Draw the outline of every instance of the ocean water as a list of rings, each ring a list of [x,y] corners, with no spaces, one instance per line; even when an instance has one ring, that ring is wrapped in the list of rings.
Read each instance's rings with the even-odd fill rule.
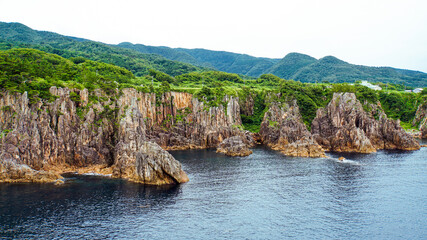
[[[0,239],[199,239],[427,239],[427,148],[412,152],[390,151],[381,151],[371,154],[341,154],[329,153],[330,159],[318,159],[287,157],[263,147],[257,147],[251,156],[239,158],[227,157],[209,150],[176,151],[172,153],[182,164],[191,181],[178,186],[150,187],[115,179],[93,176],[67,175],[65,185],[56,186],[51,184],[0,184]],[[340,156],[347,157],[344,161],[337,161]]]

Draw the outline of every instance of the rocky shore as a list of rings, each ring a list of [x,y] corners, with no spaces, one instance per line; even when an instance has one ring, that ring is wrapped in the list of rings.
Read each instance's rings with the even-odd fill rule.
[[[265,114],[260,130],[260,135],[264,144],[265,144],[274,150],[280,151],[286,155],[290,156],[309,157],[326,157],[324,151],[320,145],[315,142],[311,134],[307,129],[302,120],[298,105],[297,106],[296,100],[288,103],[272,103]]]
[[[329,104],[324,108],[318,110],[316,118],[312,122],[311,132],[305,127],[296,100],[283,103],[275,102],[269,103],[258,135],[242,130],[241,113],[251,114],[253,110],[253,98],[243,103],[244,108],[240,109],[239,98],[226,96],[218,106],[210,106],[206,101],[194,98],[192,94],[181,92],[167,92],[159,95],[140,92],[133,89],[114,90],[108,94],[98,89],[93,91],[52,87],[49,92],[56,97],[51,101],[31,99],[27,93],[2,92],[0,99],[0,182],[60,182],[61,174],[65,172],[94,173],[105,174],[135,182],[154,185],[183,183],[189,180],[180,163],[165,150],[217,148],[217,152],[232,156],[248,156],[256,142],[260,142],[289,156],[310,157],[325,157],[325,151],[374,153],[377,149],[389,149],[418,150],[420,146],[417,141],[400,127],[399,122],[387,118],[379,105],[370,104],[371,111],[366,112],[353,93],[335,93]],[[421,107],[417,113],[422,131],[425,127],[426,111]]]
[[[209,108],[204,102],[194,98],[191,94],[178,92],[167,92],[158,97],[153,93],[142,93],[130,88],[108,94],[100,90],[90,92],[86,89],[82,90],[52,87],[49,92],[56,97],[52,102],[42,101],[30,102],[27,92],[23,94],[4,92],[0,99],[0,128],[1,132],[0,153],[0,181],[5,182],[21,181],[32,182],[54,182],[61,178],[60,174],[72,170],[76,172],[83,172],[91,168],[93,173],[110,174],[115,177],[146,184],[173,184],[187,182],[188,178],[181,166],[166,150],[204,148],[215,148],[225,139],[235,136],[247,139],[246,133],[241,130],[240,109],[236,98],[226,97],[222,100],[227,104]]]
[[[370,153],[380,149],[418,150],[420,146],[418,142],[400,126],[399,121],[388,119],[382,110],[381,106],[370,104],[371,112],[366,112],[363,108],[362,104],[357,100],[354,93],[334,93],[333,97],[329,104],[324,108],[318,109],[316,118],[313,120],[311,131],[315,140],[326,150],[340,152],[351,152]]]

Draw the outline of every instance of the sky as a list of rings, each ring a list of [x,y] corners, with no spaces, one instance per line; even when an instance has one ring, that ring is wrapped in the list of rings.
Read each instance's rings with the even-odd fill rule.
[[[247,54],[258,57],[281,58],[292,51],[307,54],[316,58],[332,55],[350,63],[371,66],[388,66],[427,72],[427,0],[360,0],[356,1],[340,0],[283,0],[279,1],[269,0],[256,1],[248,0],[148,0],[122,0],[118,1],[106,0],[76,0],[70,1],[60,0],[0,0],[0,22],[19,22],[37,30],[51,31],[64,35],[79,37],[111,44],[126,42],[138,43],[146,45],[191,48],[201,48]]]

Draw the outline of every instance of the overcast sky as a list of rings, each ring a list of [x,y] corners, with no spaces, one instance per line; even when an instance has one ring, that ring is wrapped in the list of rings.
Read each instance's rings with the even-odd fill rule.
[[[360,0],[356,1],[336,0],[284,0],[280,1],[266,0],[258,1],[244,0],[217,0],[213,1],[193,0],[131,0],[112,1],[80,0],[67,1],[51,0],[0,0],[0,22],[19,22],[37,30],[53,31],[65,35],[80,37],[101,42],[115,44],[125,41],[147,45],[221,50],[247,54],[259,57],[281,58],[290,52],[299,52],[318,58],[329,55],[335,56],[350,63],[373,66],[390,66],[427,72],[427,0]]]

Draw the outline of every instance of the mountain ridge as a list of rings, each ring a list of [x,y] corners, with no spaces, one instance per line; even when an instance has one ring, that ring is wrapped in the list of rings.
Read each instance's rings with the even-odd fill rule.
[[[297,80],[303,82],[330,82],[334,83],[366,80],[372,82],[396,83],[414,87],[427,87],[427,73],[412,70],[387,67],[374,67],[352,64],[332,56],[327,56],[317,59],[305,54],[291,52],[281,59],[257,57],[244,54],[222,51],[216,51],[199,48],[192,49],[180,48],[172,48],[164,46],[158,47],[126,42],[115,45],[98,42],[78,37],[66,36],[51,32],[34,30],[20,23],[8,23],[0,22],[0,42],[4,45],[0,49],[7,49],[13,47],[29,47],[57,54],[67,58],[81,56],[96,61],[101,61],[123,67],[131,71],[137,76],[141,76],[147,73],[150,68],[164,72],[173,76],[194,71],[215,70],[244,75],[250,77],[258,77],[263,74],[271,73],[281,78]]]

